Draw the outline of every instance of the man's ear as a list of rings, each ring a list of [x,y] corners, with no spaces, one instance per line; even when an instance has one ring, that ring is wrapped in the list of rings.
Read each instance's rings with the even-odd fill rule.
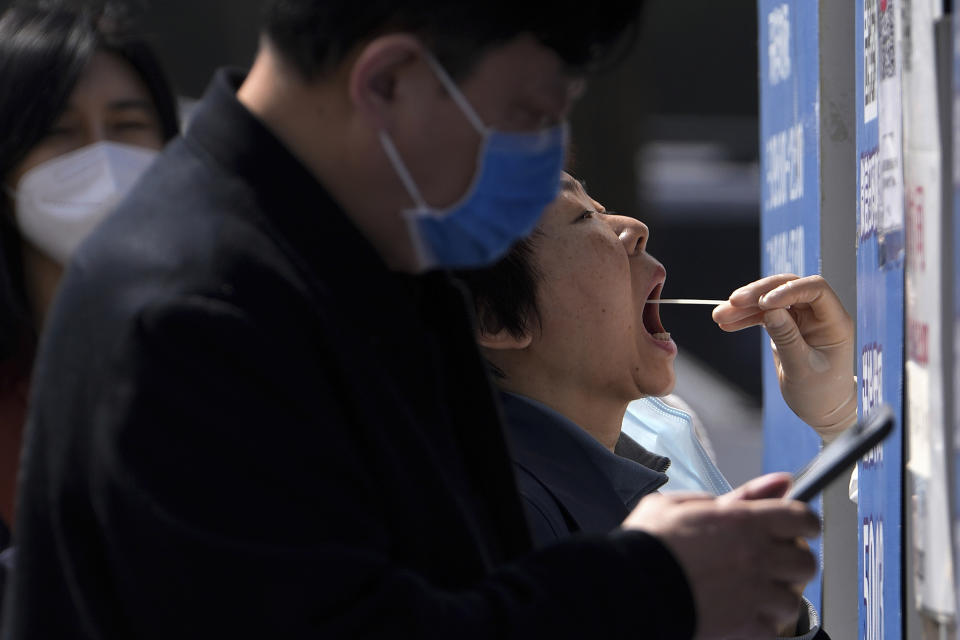
[[[509,331],[503,329],[493,332],[485,330],[482,327],[477,329],[477,341],[480,346],[488,349],[497,350],[522,350],[531,345],[532,337],[529,333],[525,333],[522,337],[516,337]]]
[[[398,77],[402,71],[422,55],[423,45],[414,37],[408,34],[397,33],[378,37],[363,47],[351,69],[348,82],[348,90],[350,99],[357,111],[369,120],[376,129],[388,129],[391,122],[391,109],[394,105]]]

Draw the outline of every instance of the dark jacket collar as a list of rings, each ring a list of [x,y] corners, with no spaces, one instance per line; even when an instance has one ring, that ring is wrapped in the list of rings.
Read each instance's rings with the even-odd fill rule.
[[[619,438],[615,446],[614,453],[618,456],[629,459],[657,472],[665,472],[671,466],[671,461],[668,457],[656,454],[647,450],[641,445],[625,433],[621,433]]]
[[[264,226],[307,274],[343,274],[349,277],[325,278],[318,285],[333,293],[365,329],[374,334],[390,324],[387,313],[409,319],[414,315],[410,303],[423,296],[423,285],[447,280],[444,273],[418,277],[391,272],[376,251],[317,179],[265,125],[240,103],[235,94],[245,78],[240,70],[221,70],[216,75],[198,107],[184,137],[185,144],[211,159],[229,175],[239,178],[237,184],[250,191],[255,212],[268,212],[269,219],[261,220]]]
[[[502,393],[501,397],[512,455],[516,463],[538,479],[566,509],[583,531],[608,531],[618,526],[641,497],[655,491],[668,480],[665,474],[609,451],[588,433],[559,413],[537,401],[516,394]],[[654,459],[667,460],[648,452],[634,442],[635,446]]]

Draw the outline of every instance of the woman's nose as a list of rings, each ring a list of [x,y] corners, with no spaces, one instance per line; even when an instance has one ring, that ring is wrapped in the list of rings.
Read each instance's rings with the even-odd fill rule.
[[[90,145],[109,140],[106,124],[100,118],[94,117],[88,117],[84,123],[83,133],[84,137],[84,146]]]
[[[620,240],[624,245],[629,255],[636,255],[645,251],[649,235],[649,229],[643,222],[627,216],[620,216],[621,220],[619,222],[621,226],[619,233]]]

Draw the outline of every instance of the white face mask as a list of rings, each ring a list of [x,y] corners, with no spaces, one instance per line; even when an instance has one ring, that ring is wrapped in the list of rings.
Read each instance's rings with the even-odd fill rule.
[[[100,142],[57,157],[33,168],[23,176],[14,192],[16,224],[23,236],[53,260],[65,266],[79,245],[93,229],[123,198],[158,155],[156,151],[128,145],[109,142]]]
[[[671,464],[666,473],[670,481],[661,488],[661,492],[680,491],[706,492],[718,495],[731,491],[730,486],[699,440],[691,416],[656,397],[646,397],[630,403],[622,424],[623,431],[647,450],[670,458]]]

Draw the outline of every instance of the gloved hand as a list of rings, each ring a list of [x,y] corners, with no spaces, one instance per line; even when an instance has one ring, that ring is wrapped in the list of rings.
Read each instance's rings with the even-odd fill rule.
[[[835,293],[821,276],[798,277],[790,274],[780,274],[759,280],[738,289],[730,295],[729,300],[713,309],[713,318],[722,330],[730,332],[761,324],[769,334],[782,395],[790,408],[828,442],[854,424],[857,418],[857,387],[854,371],[853,323]]]

